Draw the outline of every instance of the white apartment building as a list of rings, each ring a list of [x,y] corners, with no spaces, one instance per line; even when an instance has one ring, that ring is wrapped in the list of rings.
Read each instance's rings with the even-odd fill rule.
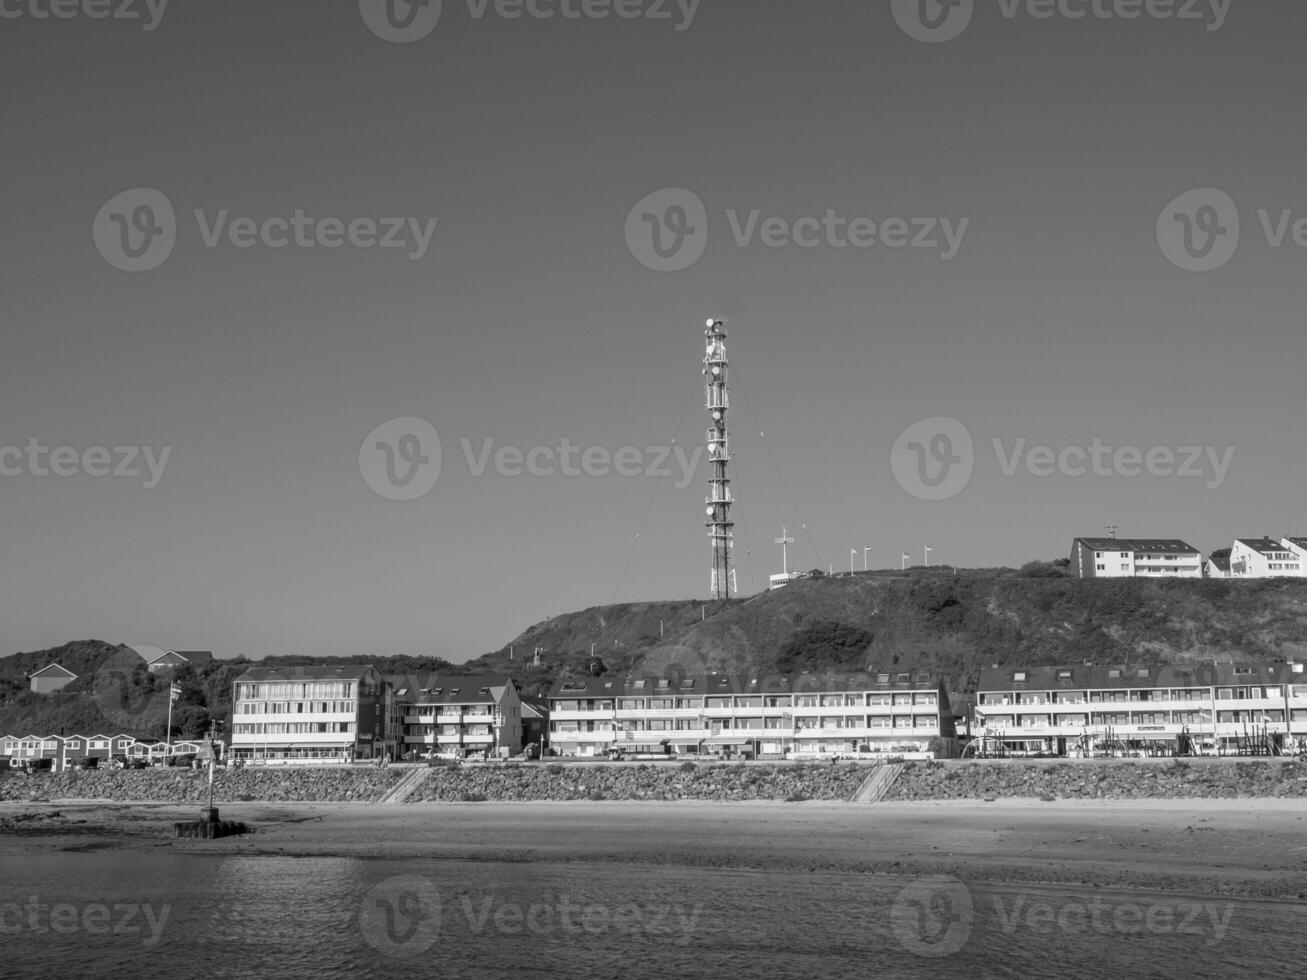
[[[756,677],[716,674],[683,677],[609,676],[569,678],[559,681],[550,693],[550,744],[554,752],[565,756],[598,756],[612,748],[651,753],[772,755],[823,754],[847,751],[925,752],[939,747],[937,740],[944,739],[950,752],[956,735],[945,685],[937,676],[918,673],[846,675],[790,674]]]
[[[387,741],[387,720],[392,692],[374,667],[366,665],[251,668],[234,680],[230,754],[233,759],[274,763],[301,762],[345,762],[382,757],[394,752],[395,746]]]
[[[462,757],[516,754],[522,747],[522,707],[518,690],[507,675],[447,676],[433,674],[411,675],[388,675],[385,679],[394,692],[398,724],[399,758],[407,758],[410,753],[428,757],[433,754]]]
[[[1237,754],[1258,741],[1269,741],[1281,750],[1307,749],[1307,676],[1301,663],[1260,665],[1210,662],[1182,665],[996,667],[982,671],[977,696],[975,735],[1012,751],[1066,756],[1131,753],[1170,754],[1183,736],[1196,751]]]
[[[1230,551],[1230,578],[1300,577],[1307,573],[1307,564],[1304,560],[1303,538],[1287,538],[1280,540],[1265,537],[1258,539],[1236,539]]]
[[[1143,539],[1083,538],[1073,540],[1070,558],[1070,570],[1079,578],[1148,577],[1168,578],[1202,578],[1204,562],[1201,552],[1179,539]]]

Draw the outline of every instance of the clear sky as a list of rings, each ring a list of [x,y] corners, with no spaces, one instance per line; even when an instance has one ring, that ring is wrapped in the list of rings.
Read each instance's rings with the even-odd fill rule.
[[[997,566],[1065,555],[1075,535],[1178,536],[1207,551],[1245,535],[1307,533],[1303,504],[1307,278],[1307,190],[1301,49],[1307,4],[1174,4],[1207,20],[1161,19],[1124,0],[963,4],[928,41],[912,35],[914,2],[625,2],[634,19],[588,17],[578,0],[537,0],[538,17],[470,0],[417,9],[371,0],[131,4],[140,19],[94,18],[95,0],[70,0],[69,18],[44,17],[50,0],[0,0],[4,221],[0,223],[0,651],[30,650],[88,637],[234,655],[431,653],[458,661],[498,647],[544,616],[612,601],[706,596],[710,555],[702,524],[708,467],[646,476],[674,436],[689,456],[705,432],[700,369],[706,316],[728,318],[733,393],[740,590],[759,591],[781,562],[773,537],[791,527],[791,566],[848,566],[850,548],[870,546],[872,567],[915,561]],[[652,269],[651,220],[672,229],[686,196],[645,198],[673,187],[702,201],[679,271]],[[1156,451],[1152,474],[1108,453],[1088,464],[1094,444]],[[424,418],[441,439],[437,482],[428,437],[384,422]],[[1174,249],[1187,220],[1191,226],[1190,272]],[[585,473],[579,457],[559,458],[563,443],[594,450]],[[533,451],[535,473],[517,472],[511,450]],[[621,447],[627,476],[604,471]],[[1213,452],[1185,467],[1188,445]]]

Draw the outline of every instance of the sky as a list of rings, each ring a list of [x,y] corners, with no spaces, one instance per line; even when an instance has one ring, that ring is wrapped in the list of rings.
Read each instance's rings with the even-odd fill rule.
[[[1301,47],[1307,4],[1239,2],[886,2],[461,0],[411,7],[403,0],[131,2],[0,0],[0,201],[0,652],[35,650],[86,637],[235,656],[432,654],[458,662],[499,647],[544,617],[614,601],[707,597],[711,557],[705,532],[703,329],[708,316],[727,320],[739,592],[758,592],[782,563],[776,537],[789,526],[791,568],[869,567],[921,562],[993,567],[1067,555],[1074,536],[1179,537],[1208,552],[1240,536],[1305,534],[1303,441],[1307,216]]]

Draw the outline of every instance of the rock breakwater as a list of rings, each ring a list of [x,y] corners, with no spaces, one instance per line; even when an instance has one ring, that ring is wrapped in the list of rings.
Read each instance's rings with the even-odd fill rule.
[[[1024,797],[1051,799],[1139,799],[1307,797],[1307,763],[1278,758],[1236,760],[1204,758],[1163,760],[1092,760],[1023,762],[1010,760],[989,760],[907,763],[886,797],[887,801]]]

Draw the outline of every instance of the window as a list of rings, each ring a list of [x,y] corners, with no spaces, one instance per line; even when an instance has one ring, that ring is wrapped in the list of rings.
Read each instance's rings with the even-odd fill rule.
[[[1108,677],[1111,679],[1117,679],[1121,677],[1121,670],[1117,668],[1110,668],[1108,671]]]
[[[692,678],[686,678],[681,681],[681,690],[688,690],[693,689],[696,681]]]
[[[1149,668],[1145,667],[1141,667],[1136,670],[1136,676],[1140,678],[1145,678],[1149,677]]]
[[[1018,671],[1013,673],[1013,682],[1025,682],[1027,679],[1027,671]]]
[[[1057,673],[1057,678],[1060,680],[1070,680],[1072,677],[1072,671],[1069,669],[1059,669]]]

